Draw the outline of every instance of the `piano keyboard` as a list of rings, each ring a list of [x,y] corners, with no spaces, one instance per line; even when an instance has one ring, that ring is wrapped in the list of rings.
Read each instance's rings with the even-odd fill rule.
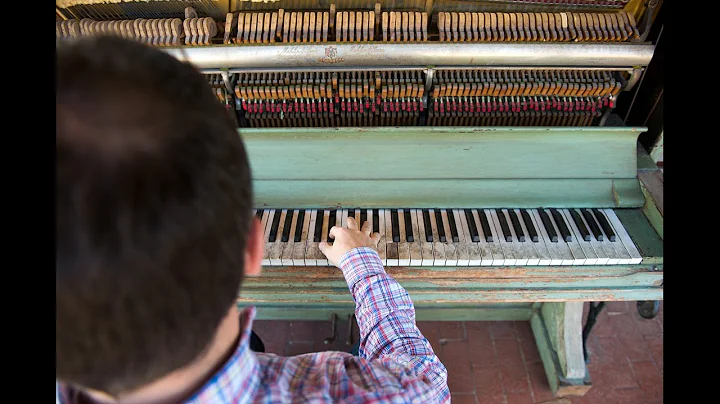
[[[262,265],[271,266],[330,266],[329,262],[317,245],[323,241],[333,242],[328,232],[334,225],[346,227],[348,217],[354,217],[360,225],[367,220],[381,237],[377,249],[385,266],[541,266],[571,265],[575,266],[637,264],[642,261],[642,257],[625,229],[612,209],[511,209],[341,209],[333,210],[273,209],[257,210],[253,213],[260,219],[264,230],[265,252]]]

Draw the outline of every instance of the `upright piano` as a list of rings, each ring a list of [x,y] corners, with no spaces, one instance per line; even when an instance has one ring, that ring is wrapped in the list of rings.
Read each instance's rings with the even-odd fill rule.
[[[349,217],[369,222],[382,237],[378,249],[388,272],[408,290],[417,308],[417,320],[530,320],[552,391],[557,395],[582,395],[592,386],[583,351],[583,303],[607,301],[658,301],[663,299],[662,212],[655,199],[662,198],[662,185],[651,192],[638,176],[651,178],[655,168],[637,148],[637,138],[648,128],[625,126],[613,113],[618,99],[637,86],[655,51],[646,37],[660,4],[657,0],[432,0],[364,1],[356,0],[184,1],[56,0],[56,34],[59,41],[100,34],[120,35],[155,46],[200,68],[236,121],[250,156],[255,188],[255,213],[264,227],[265,251],[263,275],[245,279],[237,304],[256,305],[259,319],[326,319],[352,315],[355,307],[340,271],[330,266],[318,248],[333,225],[344,225]]]

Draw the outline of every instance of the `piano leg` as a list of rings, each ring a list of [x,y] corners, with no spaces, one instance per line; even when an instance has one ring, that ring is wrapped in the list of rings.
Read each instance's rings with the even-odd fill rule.
[[[590,377],[584,360],[582,330],[583,302],[549,302],[534,304],[531,325],[551,390],[556,397],[585,395],[591,387]]]

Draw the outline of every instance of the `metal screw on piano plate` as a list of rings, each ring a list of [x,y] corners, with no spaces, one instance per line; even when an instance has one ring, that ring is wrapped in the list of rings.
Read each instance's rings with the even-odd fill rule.
[[[654,265],[653,265],[651,269],[653,269],[651,270],[655,272],[659,271],[658,267]]]
[[[333,342],[336,338],[336,336],[337,314],[333,313],[332,316],[331,320],[332,332],[331,336],[324,339],[324,344],[329,344]]]

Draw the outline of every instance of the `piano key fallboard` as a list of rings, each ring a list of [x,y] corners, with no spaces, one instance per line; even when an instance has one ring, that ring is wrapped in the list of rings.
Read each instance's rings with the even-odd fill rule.
[[[477,266],[614,265],[639,264],[643,258],[613,209],[396,209],[290,209],[256,209],[255,214],[262,224],[265,246],[264,266],[329,266],[328,260],[317,247],[320,242],[331,242],[330,229],[334,226],[347,227],[347,218],[354,218],[357,223],[368,223],[374,233],[379,233],[382,239],[378,246],[384,266]]]

